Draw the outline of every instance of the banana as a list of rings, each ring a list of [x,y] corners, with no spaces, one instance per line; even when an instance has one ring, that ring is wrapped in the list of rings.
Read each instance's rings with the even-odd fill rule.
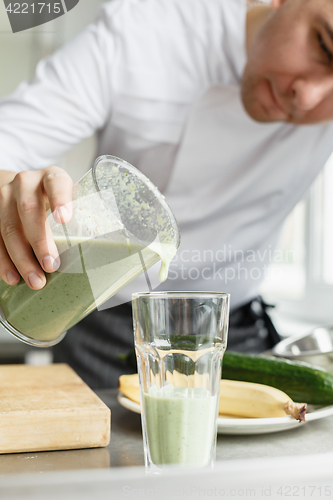
[[[247,418],[265,418],[280,417],[290,415],[299,420],[305,420],[306,404],[302,403],[294,403],[289,396],[280,390],[266,385],[254,383],[235,381],[223,379],[220,383],[219,414],[223,414]]]
[[[118,390],[123,394],[130,399],[135,402],[140,403],[139,379],[138,374],[137,373],[130,375],[123,375],[119,377],[118,384]]]
[[[289,396],[280,390],[269,386],[255,383],[243,382],[222,379],[220,383],[219,414],[247,418],[269,418],[290,415],[298,420],[305,420],[306,407],[306,403],[294,403]],[[138,374],[120,376],[118,384],[119,391],[135,402],[140,403],[139,383]]]

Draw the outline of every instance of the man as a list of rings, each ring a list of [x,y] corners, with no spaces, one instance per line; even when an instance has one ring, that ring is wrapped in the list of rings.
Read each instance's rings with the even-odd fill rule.
[[[48,167],[73,145],[97,131],[98,135],[97,155],[109,153],[125,159],[140,169],[160,188],[176,215],[182,234],[182,245],[163,290],[215,290],[231,292],[232,308],[229,348],[258,352],[273,346],[277,336],[257,295],[284,219],[307,190],[332,151],[333,121],[333,2],[326,0],[272,0],[270,5],[251,3],[247,11],[244,0],[114,0],[103,7],[98,21],[49,59],[40,63],[34,81],[24,84],[0,106],[0,164],[2,168],[0,198],[0,277],[9,284],[15,285],[21,276],[33,290],[41,289],[45,283],[44,272],[54,272],[58,252],[45,226],[45,205],[49,204],[57,221],[68,221],[72,184],[69,176],[58,167]],[[71,331],[55,351],[56,360],[68,361],[92,387],[112,386],[125,368],[116,355],[126,351],[132,346],[130,305],[125,305],[92,314]]]

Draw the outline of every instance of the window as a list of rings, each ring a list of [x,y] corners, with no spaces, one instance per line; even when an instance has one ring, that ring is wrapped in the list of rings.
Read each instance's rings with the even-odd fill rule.
[[[279,246],[281,258],[279,262],[274,262],[270,267],[267,278],[262,287],[262,292],[266,300],[276,304],[279,311],[284,314],[307,321],[319,323],[333,322],[333,154],[314,184],[305,199],[300,202],[286,220],[281,235]]]

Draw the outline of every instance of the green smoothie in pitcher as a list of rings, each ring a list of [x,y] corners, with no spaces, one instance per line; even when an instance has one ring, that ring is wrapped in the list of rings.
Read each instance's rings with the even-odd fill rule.
[[[71,207],[72,217],[66,224],[59,224],[48,209],[46,222],[49,227],[58,249],[61,264],[58,270],[52,273],[46,274],[46,284],[41,290],[32,290],[22,279],[17,285],[11,286],[0,279],[0,323],[13,335],[26,342],[40,347],[54,345],[62,339],[66,331],[107,300],[150,267],[161,260],[160,281],[166,280],[169,265],[180,244],[179,228],[173,214],[159,191],[142,173],[126,162],[113,156],[102,156],[96,159],[92,168],[73,187]]]
[[[41,290],[31,290],[22,279],[17,286],[10,286],[0,279],[0,303],[8,323],[26,336],[41,341],[51,341],[75,324],[99,305],[113,295],[128,282],[142,273],[142,259],[148,267],[159,260],[159,255],[150,249],[122,237],[114,241],[101,238],[92,239],[71,237],[69,246],[65,238],[55,238],[55,242],[59,250],[61,265],[58,271],[46,275],[47,283]]]

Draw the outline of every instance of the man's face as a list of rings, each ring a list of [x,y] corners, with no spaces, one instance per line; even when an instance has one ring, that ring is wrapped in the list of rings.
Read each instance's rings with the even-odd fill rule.
[[[296,124],[308,124],[333,121],[333,0],[272,0],[276,7],[281,3],[262,26],[249,48],[248,59],[242,82],[242,98],[245,109],[252,118],[261,122],[285,121]]]

